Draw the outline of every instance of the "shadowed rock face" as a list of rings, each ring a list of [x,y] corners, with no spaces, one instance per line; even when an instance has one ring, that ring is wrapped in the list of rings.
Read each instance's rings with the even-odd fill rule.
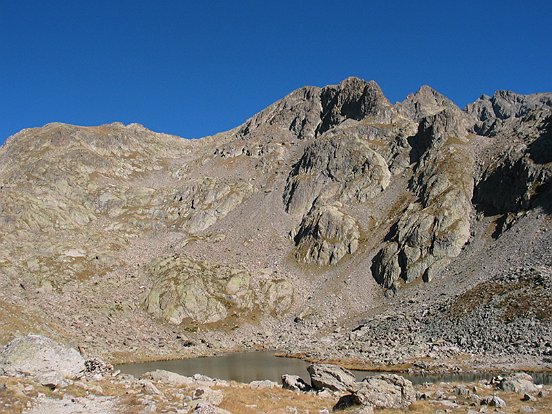
[[[138,338],[137,332],[156,332],[162,337],[171,337],[176,330],[200,327],[243,330],[255,338],[257,326],[274,333],[274,326],[295,316],[311,314],[350,316],[349,312],[369,309],[381,295],[376,283],[393,290],[418,279],[426,281],[447,276],[442,270],[465,260],[472,267],[482,266],[472,247],[471,256],[464,257],[464,246],[491,246],[528,212],[551,214],[552,94],[521,95],[501,91],[490,97],[482,97],[462,111],[447,98],[427,86],[392,106],[376,83],[350,77],[335,86],[299,88],[231,131],[194,141],[152,132],[141,126],[117,124],[89,127],[55,124],[24,130],[9,139],[0,152],[0,317],[10,320],[0,334],[3,341],[11,340],[11,333],[33,325],[98,346],[97,324],[112,341],[103,347],[131,353],[128,338]],[[481,220],[488,220],[491,232],[478,230]],[[48,324],[33,322],[48,313]],[[501,241],[513,245],[513,232]],[[133,339],[148,345],[149,338]]]
[[[346,79],[336,86],[329,86],[322,89],[321,94],[322,113],[321,122],[317,129],[319,135],[348,119],[359,121],[365,118],[369,118],[372,122],[382,124],[389,124],[396,114],[395,108],[390,104],[377,83],[373,81],[368,82],[354,77]]]
[[[514,213],[541,206],[550,212],[550,193],[552,170],[550,163],[552,159],[552,116],[549,111],[544,111],[540,109],[524,117],[513,128],[503,124],[500,134],[496,137],[510,139],[514,137],[522,138],[523,142],[507,146],[504,151],[490,162],[476,186],[474,198],[474,204],[487,215]]]

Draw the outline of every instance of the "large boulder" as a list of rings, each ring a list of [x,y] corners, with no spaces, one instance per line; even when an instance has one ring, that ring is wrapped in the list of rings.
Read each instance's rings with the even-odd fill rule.
[[[368,406],[376,408],[405,408],[415,401],[416,397],[416,392],[411,382],[401,376],[392,374],[390,375],[385,374],[377,376],[364,378],[360,383],[355,384],[350,395],[343,396],[337,404],[335,408],[344,408],[354,405]]]
[[[485,405],[494,407],[499,408],[504,408],[506,405],[505,401],[499,397],[494,395],[492,396],[485,397],[480,400],[480,405]]]
[[[77,350],[57,343],[46,337],[38,335],[29,335],[16,338],[5,346],[0,353],[0,369],[9,375],[27,375],[37,377],[66,377],[70,378],[78,376],[85,371],[85,360]]]
[[[307,367],[307,370],[310,376],[312,387],[316,390],[320,390],[327,389],[333,391],[345,392],[352,387],[356,380],[354,374],[347,370],[335,365],[327,364],[314,364]]]
[[[498,385],[498,388],[504,391],[519,393],[531,393],[538,392],[539,388],[533,383],[533,378],[528,374],[521,372],[520,373],[516,373],[501,380]]]

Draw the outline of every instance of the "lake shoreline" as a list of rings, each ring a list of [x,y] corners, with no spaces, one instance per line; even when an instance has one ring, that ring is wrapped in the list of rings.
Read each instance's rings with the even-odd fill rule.
[[[183,358],[176,355],[172,358],[155,359],[155,358],[123,363],[115,365],[124,372],[126,367],[142,364],[152,366],[156,363],[164,365],[171,362],[178,365],[178,361],[201,364],[201,362],[212,358],[218,360],[251,354],[269,354],[277,358],[286,359],[294,359],[302,362],[306,365],[311,364],[329,364],[336,365],[349,370],[366,373],[366,375],[383,373],[426,377],[465,376],[469,375],[482,377],[503,376],[522,371],[536,375],[552,375],[552,368],[524,363],[493,365],[476,365],[475,361],[470,360],[471,364],[464,359],[461,364],[452,364],[450,360],[445,364],[439,361],[430,361],[426,359],[422,361],[415,361],[409,364],[391,365],[372,364],[368,361],[350,358],[329,358],[313,357],[303,353],[289,353],[275,350],[257,349],[254,350],[233,350],[215,351],[211,353],[198,356],[187,356]],[[438,366],[431,363],[438,362]],[[170,371],[171,369],[161,368]]]

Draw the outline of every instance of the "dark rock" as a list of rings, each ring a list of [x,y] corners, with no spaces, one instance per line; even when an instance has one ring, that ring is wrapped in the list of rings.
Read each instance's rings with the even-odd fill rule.
[[[284,389],[290,389],[288,390],[307,392],[311,390],[311,386],[304,381],[303,379],[296,375],[284,374],[281,379],[282,379],[282,385]]]
[[[490,396],[488,397],[482,398],[480,401],[480,405],[486,405],[498,408],[502,408],[506,406],[506,404],[504,400],[496,396]]]

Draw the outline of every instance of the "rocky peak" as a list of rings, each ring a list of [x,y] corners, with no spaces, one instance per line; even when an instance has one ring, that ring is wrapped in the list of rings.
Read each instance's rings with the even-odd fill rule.
[[[354,77],[349,77],[338,84],[321,88],[309,86],[299,88],[251,118],[238,128],[235,136],[239,138],[272,135],[276,132],[286,135],[290,138],[309,139],[322,134],[349,119],[358,121],[369,117],[373,123],[382,124],[389,124],[397,112],[384,95],[378,84],[374,81],[367,81]]]
[[[395,110],[385,96],[377,83],[373,80],[368,82],[355,77],[351,77],[344,80],[337,85],[329,86],[322,89],[321,94],[322,113],[321,118],[321,122],[317,130],[317,134],[321,134],[347,119],[359,120],[370,117],[374,122],[384,124],[390,123],[395,114]]]
[[[320,121],[321,106],[320,103],[320,88],[308,86],[297,89],[288,95],[257,114],[244,123],[238,130],[236,135],[241,138],[252,135],[261,134],[268,129],[276,129],[280,131],[288,131],[294,136],[300,139],[314,138],[316,128]]]
[[[406,99],[400,103],[396,103],[396,107],[400,114],[419,123],[424,118],[439,113],[445,109],[454,110],[460,110],[452,101],[429,86],[424,84],[417,92],[408,95]]]

